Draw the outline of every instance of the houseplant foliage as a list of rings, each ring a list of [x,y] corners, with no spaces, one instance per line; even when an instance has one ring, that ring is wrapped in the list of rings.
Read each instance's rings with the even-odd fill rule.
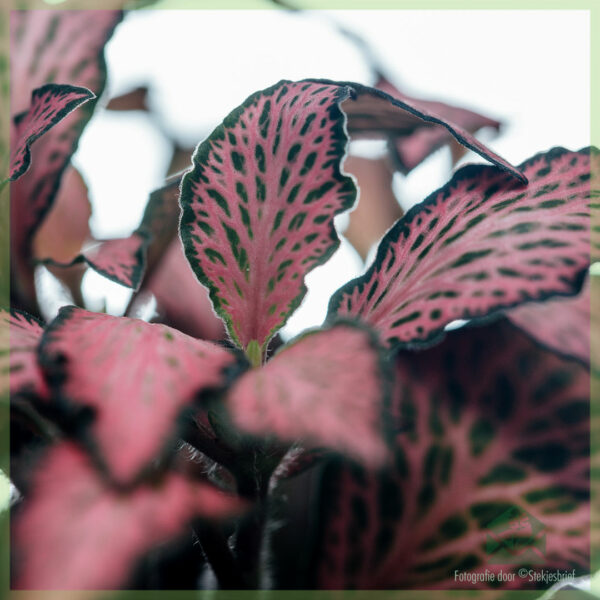
[[[108,589],[150,586],[148,557],[161,566],[161,585],[232,588],[291,587],[343,589],[465,587],[454,572],[515,571],[527,564],[489,565],[485,537],[498,517],[534,518],[546,528],[545,569],[589,571],[589,381],[590,263],[598,260],[591,214],[597,203],[599,155],[596,148],[544,150],[515,167],[479,142],[471,132],[498,122],[456,107],[409,98],[380,75],[376,86],[326,80],[281,81],[248,97],[195,149],[191,167],[152,194],[139,227],[127,237],[89,245],[87,190],[69,164],[81,131],[104,85],[103,46],[122,16],[118,11],[29,12],[14,14],[13,101],[21,109],[14,122],[10,179],[12,215],[12,305],[1,313],[4,387],[11,394],[13,479],[24,499],[13,510],[13,585],[20,589]],[[437,190],[390,226],[368,271],[333,294],[325,324],[284,344],[277,334],[306,295],[305,275],[329,259],[340,243],[332,219],[357,203],[357,182],[343,169],[350,137],[388,139],[397,167],[406,172],[452,138],[490,163],[464,166]],[[150,292],[165,298],[165,267],[175,280],[193,273],[203,287],[189,317],[170,298],[168,322],[150,323],[134,317],[135,300]],[[88,311],[79,292],[83,270],[89,267],[137,292],[125,316]],[[42,261],[70,288],[74,300],[49,323],[42,322],[32,273]],[[59,59],[57,53],[72,29],[85,26],[89,34]],[[547,587],[547,583],[515,578],[495,584],[507,588]],[[61,207],[79,218],[70,223],[51,215]],[[469,319],[468,326],[448,333],[446,326],[457,319]],[[509,545],[517,539],[508,530],[497,542]]]

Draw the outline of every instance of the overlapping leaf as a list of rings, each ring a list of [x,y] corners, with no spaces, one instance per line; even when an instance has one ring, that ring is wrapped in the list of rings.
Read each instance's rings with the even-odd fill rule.
[[[102,51],[105,43],[121,18],[121,11],[71,11],[31,10],[33,11],[11,11],[11,108],[17,115],[28,109],[32,91],[46,84],[54,83],[85,87],[98,96],[104,87],[105,73]],[[32,237],[54,201],[64,169],[75,149],[82,129],[91,115],[96,102],[88,102],[80,109],[70,114],[38,140],[31,150],[32,165],[27,174],[11,184],[11,219],[12,295],[23,305],[36,310],[32,268]]]
[[[579,359],[584,364],[590,364],[590,327],[591,279],[589,276],[580,293],[574,297],[549,300],[542,303],[534,303],[523,305],[506,313],[510,320],[539,342],[556,352]]]
[[[542,582],[532,582],[516,574],[519,568],[529,565],[549,571],[589,572],[589,375],[585,367],[539,348],[515,328],[504,322],[488,327],[453,332],[440,346],[418,353],[402,352],[398,358],[398,389],[392,408],[392,418],[397,430],[394,467],[376,472],[337,462],[324,472],[321,499],[321,519],[318,530],[315,586],[337,589],[478,588],[517,588],[548,587]],[[455,573],[485,573],[485,569],[497,575],[500,570],[516,575],[509,583],[466,582],[456,578]]]
[[[196,275],[210,289],[213,305],[226,324],[232,338],[244,349],[252,342],[263,348],[300,302],[306,291],[303,280],[306,273],[326,260],[340,243],[332,225],[334,215],[352,206],[355,196],[353,181],[340,172],[340,162],[344,156],[347,140],[344,130],[344,118],[338,104],[351,93],[347,87],[306,82],[283,82],[251,96],[224,121],[198,148],[194,156],[194,169],[183,178],[181,200],[183,210],[181,233],[187,257]]]
[[[74,590],[118,589],[126,584],[138,560],[150,549],[184,534],[189,523],[196,518],[212,519],[228,517],[240,512],[243,507],[238,499],[224,494],[208,483],[187,480],[177,473],[169,473],[157,484],[139,486],[127,493],[113,490],[101,479],[83,452],[72,443],[64,443],[53,448],[36,470],[31,492],[23,511],[16,520],[13,557],[17,566],[17,578],[12,586],[16,589]]]
[[[31,158],[30,146],[41,136],[79,106],[94,97],[90,91],[84,88],[67,85],[47,84],[32,91],[31,104],[28,110],[20,115],[15,120],[13,135],[9,179],[14,180],[23,175],[29,167]]]
[[[9,312],[0,309],[0,392],[3,396],[8,390],[12,396],[25,396],[45,399],[48,395],[48,388],[37,361],[37,350],[43,331],[43,325],[32,317],[16,310]]]
[[[408,135],[391,136],[389,142],[391,154],[399,170],[404,173],[408,173],[439,148],[453,140],[453,136],[449,129],[441,126],[418,127]],[[412,98],[402,93],[388,80],[380,75],[375,87],[397,99],[406,102],[418,109],[437,116],[443,119],[455,129],[461,129],[472,134],[484,128],[499,129],[501,124],[496,120],[466,109],[457,107],[440,102]]]
[[[314,446],[325,446],[355,457],[369,464],[381,464],[386,455],[385,430],[383,419],[387,390],[386,374],[380,358],[379,349],[368,331],[349,323],[340,323],[328,329],[307,333],[278,353],[263,367],[250,370],[238,380],[228,394],[226,405],[234,423],[240,430],[259,436],[274,436],[286,442],[298,441]]]
[[[98,450],[100,457],[115,480],[126,483],[138,477],[151,462],[164,451],[177,433],[177,420],[185,410],[190,410],[200,394],[224,387],[229,377],[237,368],[237,358],[222,347],[192,338],[166,326],[146,323],[140,320],[93,313],[72,307],[65,307],[48,327],[40,348],[41,364],[58,387],[58,394],[71,406],[92,408],[96,416],[89,427],[88,444]]]
[[[365,275],[345,285],[332,297],[329,313],[359,317],[378,330],[388,345],[399,347],[430,343],[442,334],[444,326],[455,319],[480,317],[531,300],[540,300],[552,295],[572,295],[578,292],[590,262],[590,199],[598,193],[597,180],[590,186],[590,167],[598,167],[599,155],[596,149],[586,149],[576,152],[556,148],[527,160],[520,167],[531,181],[526,188],[494,167],[470,165],[460,169],[448,183],[410,211],[387,233],[380,245],[375,262]]]

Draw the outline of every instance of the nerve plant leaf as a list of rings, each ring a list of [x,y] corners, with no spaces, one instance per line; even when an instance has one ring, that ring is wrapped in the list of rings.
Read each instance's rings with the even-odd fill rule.
[[[520,169],[515,167],[481,143],[460,123],[452,122],[451,117],[457,117],[456,112],[451,114],[448,106],[410,98],[404,95],[395,98],[396,90],[390,90],[392,94],[382,90],[354,83],[347,83],[354,90],[352,101],[344,102],[343,109],[348,117],[348,131],[352,137],[361,138],[379,137],[385,139],[411,135],[417,130],[424,127],[443,128],[462,145],[473,151],[525,184],[527,180]],[[328,83],[327,79],[321,82]],[[440,110],[441,114],[435,110]]]
[[[589,572],[589,374],[584,367],[540,348],[510,324],[503,322],[489,326],[452,332],[442,344],[422,352],[402,352],[398,357],[398,385],[390,417],[397,426],[394,467],[376,473],[345,462],[333,464],[323,473],[321,520],[317,526],[316,586],[333,589],[488,588],[491,584],[460,581],[454,573],[514,572],[511,582],[496,582],[494,587],[515,588],[548,587],[543,583],[531,583],[516,574],[524,564],[542,564],[544,569]]]
[[[226,495],[207,482],[190,481],[176,473],[168,473],[159,483],[138,486],[129,492],[115,491],[102,480],[85,454],[74,444],[65,442],[51,449],[34,474],[31,493],[15,522],[14,555],[17,568],[15,589],[74,590],[116,589],[126,584],[138,560],[149,550],[184,534],[188,525],[195,519],[221,519],[241,512],[243,505],[237,498]]]
[[[85,87],[99,97],[103,89],[105,80],[105,67],[102,55],[103,47],[122,16],[121,11],[15,10],[10,13],[11,41],[11,108],[17,115],[28,109],[32,91],[46,84],[57,83]],[[26,175],[11,183],[11,295],[17,298],[20,304],[36,310],[32,262],[32,238],[50,208],[58,191],[63,172],[76,148],[81,131],[91,116],[96,102],[92,101],[70,114],[52,128],[34,144],[31,150],[32,164]]]
[[[533,303],[520,306],[507,312],[509,319],[536,340],[554,351],[566,356],[576,358],[588,366],[590,362],[590,328],[591,278],[589,275],[579,294],[573,297],[552,299],[541,303]]]
[[[448,128],[440,126],[418,127],[408,135],[391,135],[389,141],[391,155],[399,171],[406,174],[411,171],[436,150],[453,140],[453,135]],[[402,93],[388,80],[381,75],[374,87],[401,101],[406,102],[418,109],[441,118],[454,128],[462,130],[473,134],[484,128],[499,129],[501,124],[497,121],[472,111],[440,102],[412,98]]]
[[[371,333],[353,323],[339,323],[330,328],[309,332],[280,351],[264,367],[252,369],[238,379],[228,394],[226,405],[234,424],[241,430],[257,436],[274,436],[284,441],[327,447],[347,454],[370,464],[380,465],[386,456],[385,431],[383,417],[388,385],[387,376],[378,347]]]
[[[283,82],[251,96],[224,121],[198,148],[193,158],[194,168],[183,178],[181,200],[183,212],[180,230],[187,257],[198,278],[208,287],[215,310],[222,317],[233,340],[245,350],[251,342],[263,348],[299,304],[306,292],[303,276],[327,259],[340,244],[332,224],[334,215],[351,207],[356,196],[353,181],[339,170],[348,143],[339,103],[350,96],[351,90],[347,87],[306,82]]]
[[[46,399],[48,395],[48,389],[37,360],[37,348],[40,342],[43,331],[43,325],[31,316],[16,310],[8,311],[0,310],[0,392],[3,396],[9,390],[11,396],[23,396]]]
[[[391,347],[414,346],[430,343],[442,335],[444,326],[453,320],[479,317],[532,300],[541,300],[553,295],[572,295],[578,293],[590,262],[589,248],[590,198],[598,193],[597,183],[590,184],[590,168],[598,166],[599,154],[595,148],[572,152],[559,147],[545,153],[539,154],[519,165],[531,182],[526,188],[493,166],[469,165],[459,170],[449,182],[407,213],[386,235],[380,244],[375,262],[365,275],[350,282],[335,293],[330,304],[330,318],[333,314],[358,317],[379,331],[386,343]]]
[[[85,263],[106,278],[136,290],[140,287],[143,278],[153,272],[177,232],[180,210],[178,202],[178,192],[181,175],[175,175],[164,186],[151,193],[141,222],[137,229],[128,237],[101,240],[91,243],[87,249],[66,260],[59,260],[52,254],[42,259],[40,263],[56,268],[67,268],[80,263]]]
[[[204,341],[194,339],[163,325],[151,324],[135,319],[93,313],[73,307],[64,307],[47,329],[40,348],[40,361],[52,381],[56,383],[60,397],[72,407],[90,407],[96,414],[85,435],[89,446],[94,448],[114,479],[124,483],[136,478],[173,440],[178,430],[177,419],[204,393],[225,387],[233,371],[237,370],[237,358],[226,349]]]
[[[31,104],[28,110],[17,117],[14,124],[9,179],[14,180],[23,175],[29,167],[31,159],[30,146],[41,136],[79,106],[93,98],[94,94],[84,88],[67,85],[47,84],[32,91]]]
[[[136,231],[126,238],[118,238],[99,241],[90,248],[67,263],[61,263],[52,259],[45,259],[39,262],[50,266],[67,268],[79,263],[86,263],[96,271],[112,281],[134,289],[139,287],[144,272],[146,248],[149,242],[149,236],[142,231]]]

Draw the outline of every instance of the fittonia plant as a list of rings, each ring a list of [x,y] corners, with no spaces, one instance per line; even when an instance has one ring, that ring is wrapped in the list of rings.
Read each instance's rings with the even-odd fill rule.
[[[86,226],[58,238],[46,230],[41,243],[34,236],[54,202],[89,217],[84,185],[67,168],[84,116],[79,105],[103,90],[101,45],[121,16],[113,11],[89,22],[87,12],[24,13],[14,18],[16,43],[31,49],[43,38],[48,52],[12,54],[34,62],[13,70],[21,78],[13,89],[32,98],[31,107],[16,119],[10,174],[13,212],[13,308],[2,315],[5,364],[13,416],[13,478],[24,498],[14,514],[14,585],[21,589],[101,589],[150,585],[146,558],[163,565],[176,546],[180,563],[167,569],[169,587],[189,587],[190,582],[222,587],[387,588],[466,587],[456,572],[513,574],[498,585],[508,588],[547,587],[514,574],[536,560],[544,569],[586,573],[589,568],[589,320],[590,262],[598,259],[595,243],[590,256],[590,213],[598,196],[598,150],[553,148],[513,167],[468,133],[498,122],[455,107],[408,98],[382,79],[376,87],[326,80],[282,81],[247,98],[195,149],[192,167],[152,195],[139,228],[128,237],[85,248]],[[306,295],[305,275],[329,258],[340,243],[332,219],[357,203],[357,182],[343,169],[349,137],[386,137],[401,168],[406,172],[451,138],[493,163],[461,167],[449,182],[401,217],[384,235],[371,268],[333,294],[325,324],[284,344],[276,335]],[[169,298],[169,308],[190,301],[163,287],[191,277],[181,250],[225,327],[207,307],[200,286],[189,288],[199,298],[181,327],[204,321],[212,339],[199,339],[168,324],[91,312],[84,305],[63,307],[47,325],[23,311],[38,312],[32,276],[34,249],[76,292],[84,264],[139,292]],[[88,20],[91,41],[62,56],[60,75],[53,48],[76,23]],[[469,325],[446,335],[448,323],[467,318]],[[47,70],[57,82],[50,85],[31,76]],[[58,231],[72,230],[57,218],[45,222]],[[94,91],[78,87],[83,70]],[[528,530],[514,534],[508,525],[516,522]],[[508,552],[509,563],[498,560],[497,549]]]

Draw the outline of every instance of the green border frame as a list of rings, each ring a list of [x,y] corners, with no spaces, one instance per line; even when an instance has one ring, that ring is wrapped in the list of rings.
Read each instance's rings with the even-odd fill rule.
[[[247,600],[251,598],[291,600],[389,600],[429,600],[481,598],[505,598],[509,600],[532,600],[540,597],[543,592],[514,591],[510,592],[461,590],[455,591],[368,591],[364,592],[280,591],[265,592],[239,591],[201,592],[197,591],[55,592],[18,592],[9,590],[9,511],[0,514],[0,599],[9,598],[16,600],[85,600],[113,598],[121,600],[199,600],[206,598],[217,600]],[[600,3],[596,0],[298,0],[297,4],[304,8],[327,9],[461,10],[588,10],[590,17],[590,87],[591,93],[590,106],[594,107],[600,98]],[[6,173],[8,163],[9,123],[8,94],[9,16],[10,10],[31,9],[65,10],[74,9],[92,10],[117,8],[140,9],[153,0],[53,0],[2,0],[0,11],[0,164],[2,173]],[[152,10],[173,9],[219,9],[228,10],[277,8],[267,0],[159,0],[147,8]],[[0,305],[9,305],[9,210],[8,187],[0,185]],[[5,398],[0,398],[0,468],[8,473],[9,435],[9,408]],[[593,373],[591,395],[592,417],[600,416],[600,373]],[[590,117],[590,144],[600,147],[600,111],[592,109]],[[599,506],[600,466],[592,468],[592,506]],[[600,547],[593,546],[591,561],[592,572],[600,571]],[[593,425],[591,451],[594,456],[600,448],[600,432]],[[558,592],[556,598],[563,599],[589,597],[581,592]],[[600,356],[600,335],[592,336],[592,351],[596,350]],[[592,520],[591,530],[600,533],[600,522]],[[600,593],[600,580],[593,588]]]

